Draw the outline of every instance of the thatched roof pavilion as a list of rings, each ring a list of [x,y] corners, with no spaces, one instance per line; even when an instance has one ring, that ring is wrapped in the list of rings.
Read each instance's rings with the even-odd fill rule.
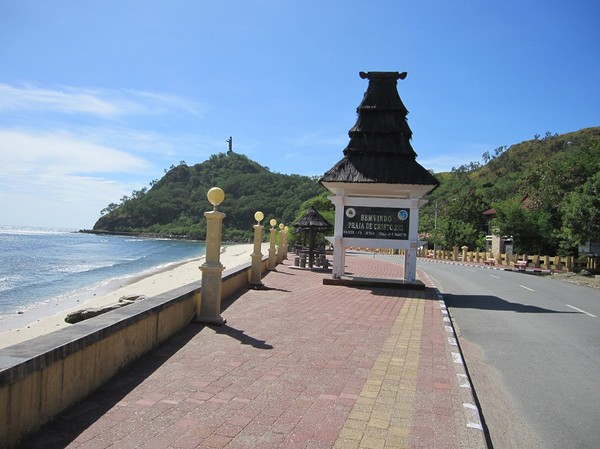
[[[369,80],[369,85],[362,101],[357,109],[358,117],[356,123],[349,131],[350,142],[343,151],[344,157],[320,178],[320,183],[335,182],[425,185],[439,186],[438,180],[415,160],[417,156],[410,143],[412,133],[406,120],[408,111],[402,102],[397,91],[397,80],[406,78],[406,72],[360,72],[361,78]]]
[[[320,231],[326,231],[331,229],[334,227],[312,206],[298,221],[293,224],[293,227],[299,230],[303,231],[313,229]]]
[[[315,237],[315,233],[320,231],[323,232],[333,229],[333,226],[312,206],[298,221],[293,224],[294,229],[309,235],[309,267],[312,268],[314,261]]]
[[[439,185],[439,181],[416,161],[417,155],[411,145],[412,132],[406,120],[408,112],[397,91],[397,80],[406,78],[406,72],[360,72],[359,77],[370,80],[367,90],[357,109],[358,119],[349,132],[350,141],[343,151],[343,158],[322,176],[318,181],[334,195],[330,197],[336,208],[334,236],[326,238],[334,245],[333,278],[340,279],[344,273],[345,247],[362,247],[403,249],[406,253],[404,270],[406,282],[414,283],[416,279],[416,251],[418,244],[418,226],[419,208],[426,202],[423,197]]]

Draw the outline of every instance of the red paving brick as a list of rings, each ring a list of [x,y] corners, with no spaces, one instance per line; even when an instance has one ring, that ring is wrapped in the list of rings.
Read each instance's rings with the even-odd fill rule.
[[[299,269],[286,262],[264,277],[265,290],[245,290],[225,303],[226,327],[208,327],[193,323],[97,392],[25,442],[27,448],[236,448],[278,448],[425,447],[464,448],[486,447],[482,431],[466,427],[463,402],[469,402],[470,390],[459,387],[455,375],[460,369],[453,361],[447,331],[442,320],[442,306],[434,290],[414,291],[390,288],[363,288],[323,285],[322,280],[331,274]],[[402,265],[385,262],[376,257],[346,256],[347,272],[359,277],[402,278]]]

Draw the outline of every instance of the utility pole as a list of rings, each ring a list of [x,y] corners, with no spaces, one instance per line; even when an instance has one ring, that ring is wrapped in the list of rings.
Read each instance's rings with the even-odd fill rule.
[[[435,204],[434,224],[434,235],[435,233],[434,242],[434,258],[438,257],[437,256],[437,232],[438,210],[438,202],[436,199]]]

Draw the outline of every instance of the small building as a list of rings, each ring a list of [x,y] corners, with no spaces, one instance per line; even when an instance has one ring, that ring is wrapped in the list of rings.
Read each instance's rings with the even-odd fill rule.
[[[487,218],[488,229],[488,233],[486,236],[486,251],[495,254],[505,254],[512,255],[514,251],[514,243],[513,236],[503,235],[501,234],[501,230],[493,226],[493,220],[496,216],[496,211],[493,207],[483,212],[483,215]],[[530,201],[528,193],[521,198],[521,208],[527,210],[529,206]]]
[[[334,236],[328,237],[334,248],[333,267],[333,277],[339,279],[344,273],[345,247],[389,248],[406,250],[404,273],[406,282],[414,282],[416,278],[416,255],[418,244],[418,209],[426,202],[422,197],[439,185],[439,181],[416,161],[417,156],[410,143],[412,133],[406,120],[408,111],[402,102],[397,90],[397,79],[406,79],[406,72],[360,72],[360,77],[369,80],[369,85],[362,101],[357,109],[358,119],[349,132],[350,142],[343,152],[344,157],[320,178],[319,182],[333,194],[329,197],[335,206]]]

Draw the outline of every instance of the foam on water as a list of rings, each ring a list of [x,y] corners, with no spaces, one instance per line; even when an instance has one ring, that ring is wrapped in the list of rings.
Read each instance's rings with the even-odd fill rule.
[[[0,318],[47,306],[112,282],[165,268],[172,264],[204,256],[204,244],[197,242],[77,233],[70,230],[25,227],[21,228],[0,226]]]

